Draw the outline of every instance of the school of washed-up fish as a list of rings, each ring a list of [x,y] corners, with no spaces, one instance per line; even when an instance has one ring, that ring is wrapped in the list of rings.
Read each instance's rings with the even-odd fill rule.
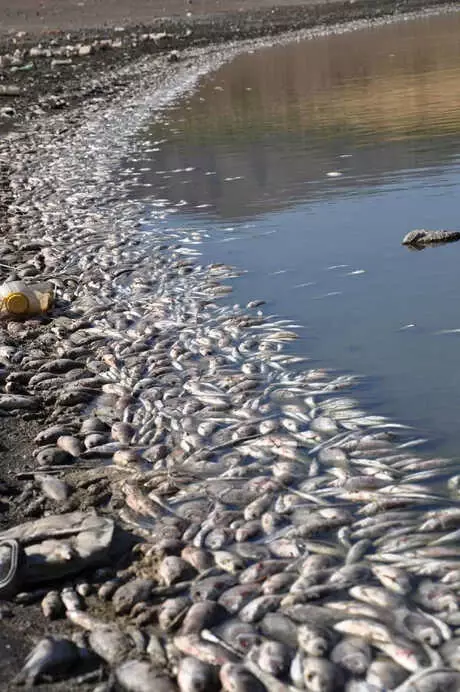
[[[118,151],[114,145],[136,108],[127,100],[82,116],[69,131],[64,115],[5,142],[2,171],[2,223],[9,226],[0,243],[3,275],[55,281],[57,303],[49,319],[4,322],[0,334],[1,389],[0,413],[43,422],[28,469],[17,476],[24,486],[14,501],[24,507],[24,522],[5,528],[0,535],[0,590],[3,598],[22,604],[40,600],[44,617],[57,620],[56,633],[38,641],[15,682],[30,686],[66,676],[99,692],[117,689],[136,692],[281,691],[424,692],[460,690],[460,478],[457,461],[417,455],[420,439],[408,427],[361,410],[352,390],[357,378],[308,367],[308,360],[288,349],[298,333],[284,318],[262,313],[262,300],[254,299],[246,307],[230,305],[227,297],[237,270],[226,265],[199,265],[186,231],[144,233],[138,222],[139,211],[110,180],[110,167]],[[74,625],[73,636],[58,633],[60,617]]]

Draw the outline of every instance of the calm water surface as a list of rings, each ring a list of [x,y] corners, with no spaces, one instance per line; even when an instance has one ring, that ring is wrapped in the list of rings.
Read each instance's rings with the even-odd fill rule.
[[[365,376],[359,395],[369,409],[413,424],[431,439],[435,451],[460,457],[460,243],[414,252],[400,246],[401,238],[412,228],[460,229],[460,14],[450,14],[264,49],[241,56],[203,81],[196,93],[177,104],[146,130],[141,151],[126,164],[134,176],[130,194],[143,204],[146,227],[162,225],[169,234],[179,227],[202,232],[206,242],[194,247],[203,254],[198,262],[228,262],[246,271],[234,284],[233,302],[246,302],[254,297],[267,299],[266,311],[292,318],[303,326],[295,351],[309,354],[314,364]]]

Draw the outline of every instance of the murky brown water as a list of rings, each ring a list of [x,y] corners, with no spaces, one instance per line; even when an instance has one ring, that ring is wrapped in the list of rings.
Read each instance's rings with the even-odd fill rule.
[[[270,310],[306,325],[295,350],[308,353],[320,364],[367,376],[361,396],[376,410],[413,423],[437,442],[440,451],[458,456],[460,437],[460,333],[444,333],[460,328],[460,243],[413,253],[399,245],[404,234],[414,228],[460,228],[460,14],[450,14],[264,49],[241,56],[203,81],[197,93],[172,107],[161,122],[154,122],[143,141],[143,152],[127,163],[137,174],[130,193],[145,203],[146,227],[160,224],[170,233],[180,225],[207,237],[199,248],[205,261],[226,261],[248,271],[236,282],[233,300],[245,301],[254,297],[267,298]],[[157,214],[159,197],[164,200],[161,214]]]

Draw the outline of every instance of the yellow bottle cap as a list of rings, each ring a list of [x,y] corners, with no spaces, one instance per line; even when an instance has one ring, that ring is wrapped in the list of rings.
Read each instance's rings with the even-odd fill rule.
[[[23,315],[27,313],[29,309],[29,302],[28,297],[24,294],[20,292],[16,292],[8,295],[5,300],[5,305],[7,312],[16,315]]]

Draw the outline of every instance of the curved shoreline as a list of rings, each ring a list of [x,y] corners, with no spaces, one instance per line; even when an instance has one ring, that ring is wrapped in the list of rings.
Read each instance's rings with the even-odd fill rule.
[[[12,134],[2,147],[4,160],[8,162],[7,208],[2,218],[8,233],[7,240],[14,247],[1,256],[10,262],[15,253],[20,265],[35,266],[36,255],[47,248],[40,272],[59,274],[61,302],[57,313],[49,325],[52,337],[45,324],[30,323],[24,330],[11,328],[8,335],[17,351],[39,338],[45,364],[62,341],[72,341],[71,334],[94,337],[96,346],[89,348],[88,363],[78,356],[88,379],[98,374],[123,387],[132,388],[138,374],[135,369],[124,374],[112,360],[120,355],[124,339],[111,323],[113,303],[96,305],[101,286],[111,301],[118,298],[121,318],[125,286],[119,264],[134,258],[140,234],[132,227],[137,213],[118,200],[121,191],[111,183],[110,170],[128,143],[130,135],[154,107],[160,108],[186,88],[192,88],[199,77],[208,71],[211,63],[215,66],[246,47],[243,43],[221,47],[185,49],[180,63],[169,63],[166,55],[153,59],[144,56],[117,68],[103,78],[101,89],[112,90],[108,104],[104,95],[99,103],[100,91],[88,96],[88,102],[71,110],[32,120],[29,130]],[[171,274],[170,281],[192,286],[186,276],[194,269],[175,249],[158,247],[159,238],[150,238],[151,254],[143,244],[144,252],[136,259],[142,279],[142,262],[157,258]],[[210,313],[215,314],[211,298],[218,298],[220,281],[231,275],[233,270],[215,267],[197,274],[197,294],[187,295],[198,301],[204,290],[202,310],[211,300]],[[18,365],[4,367],[3,380],[14,384],[9,391],[36,395],[47,411],[54,411],[62,389],[60,378],[56,380],[57,389],[30,391],[26,382],[7,378]],[[255,315],[242,310],[241,314],[227,316],[237,321],[229,330],[233,345],[243,340],[245,320],[258,322]],[[177,320],[177,314],[160,304],[155,333],[167,339],[171,321]],[[24,471],[31,476],[39,469],[29,456],[24,467],[6,453],[10,472]],[[65,406],[55,416],[46,414],[45,421],[71,422],[86,408],[65,410]],[[12,500],[6,525],[17,524],[26,519],[17,500]],[[25,629],[20,623],[24,613],[20,606],[14,606],[11,633],[24,637]],[[76,493],[78,469],[73,469],[62,476],[74,489],[74,500],[88,502],[88,496]],[[34,614],[37,630],[49,627],[33,606],[24,617]],[[134,308],[127,303],[125,310],[149,310],[141,294],[133,297],[138,301]],[[127,422],[137,421],[138,407],[123,406],[129,410]],[[110,256],[118,246],[128,248],[126,258]],[[97,329],[107,337],[106,349],[99,349]],[[56,505],[44,503],[38,510],[56,511]],[[133,447],[146,447],[140,432]],[[186,329],[196,329],[179,310]],[[22,478],[12,483],[20,498]],[[58,622],[53,631],[68,631],[65,623]],[[40,498],[40,491],[35,488],[28,502]],[[157,88],[152,90],[152,76],[156,71]],[[94,297],[90,282],[93,275],[95,279]],[[140,417],[141,428],[149,422]],[[25,414],[34,421],[36,413]],[[166,284],[166,290],[172,291],[171,284]],[[121,389],[116,398],[125,396]]]

